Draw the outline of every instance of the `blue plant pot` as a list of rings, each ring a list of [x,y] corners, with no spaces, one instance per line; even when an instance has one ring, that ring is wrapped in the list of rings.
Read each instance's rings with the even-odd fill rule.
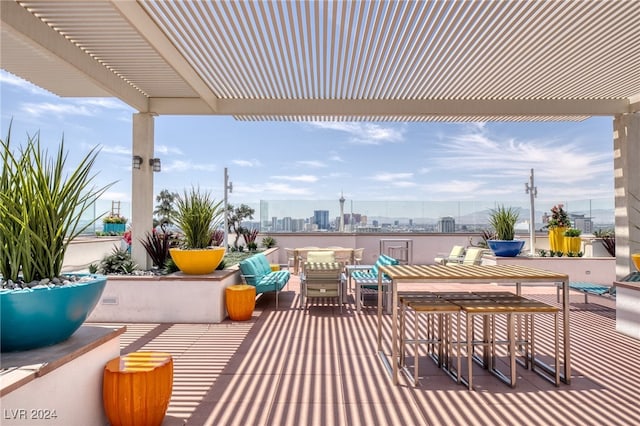
[[[506,257],[514,257],[518,255],[524,246],[525,240],[487,240],[488,245],[493,252],[495,256]]]
[[[0,310],[1,318],[0,350],[4,352],[28,350],[53,345],[66,340],[81,326],[96,305],[105,287],[107,278],[100,275],[90,275],[95,279],[91,281],[50,288],[15,290],[0,290]]]

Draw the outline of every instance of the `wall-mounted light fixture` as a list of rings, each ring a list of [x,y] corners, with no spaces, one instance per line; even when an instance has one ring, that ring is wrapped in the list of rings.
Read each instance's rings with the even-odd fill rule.
[[[152,168],[153,172],[160,172],[161,170],[161,160],[158,158],[150,158],[149,160],[149,164]]]
[[[133,169],[140,169],[143,160],[141,156],[135,155],[132,158],[132,165]]]

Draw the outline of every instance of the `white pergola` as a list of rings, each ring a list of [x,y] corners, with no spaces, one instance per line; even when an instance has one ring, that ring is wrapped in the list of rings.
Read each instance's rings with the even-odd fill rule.
[[[0,1],[1,31],[0,67],[60,96],[117,97],[137,110],[133,118],[133,154],[144,158],[142,168],[132,170],[133,228],[150,229],[153,206],[153,173],[147,161],[154,154],[154,116],[163,114],[230,115],[239,120],[438,121],[537,121],[582,120],[595,115],[613,116],[617,258],[617,275],[622,276],[630,271],[630,252],[640,251],[640,231],[629,223],[640,223],[630,192],[640,197],[640,49],[638,25],[640,21],[640,0],[434,1],[274,1],[42,0]],[[140,266],[148,264],[143,247],[134,239],[133,254]]]

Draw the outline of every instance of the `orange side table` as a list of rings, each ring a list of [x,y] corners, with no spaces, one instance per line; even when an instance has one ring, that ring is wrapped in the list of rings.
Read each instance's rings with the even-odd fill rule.
[[[225,300],[227,311],[231,320],[238,321],[245,321],[250,319],[255,308],[256,288],[251,285],[241,284],[229,286],[225,290]]]
[[[173,360],[171,354],[159,352],[135,352],[109,360],[105,367],[103,378],[103,403],[107,417],[111,426],[136,426],[140,425],[157,426],[161,425],[165,416],[172,393],[173,379]]]

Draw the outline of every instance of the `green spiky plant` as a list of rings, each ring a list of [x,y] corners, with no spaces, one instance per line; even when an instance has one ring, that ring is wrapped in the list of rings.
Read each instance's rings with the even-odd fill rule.
[[[18,281],[20,275],[24,282],[60,276],[66,251],[70,243],[92,225],[97,219],[82,221],[93,204],[113,183],[100,187],[93,187],[95,175],[91,172],[100,150],[94,146],[75,168],[69,172],[63,138],[55,155],[51,155],[41,147],[39,132],[27,138],[26,144],[16,151],[11,150],[11,125],[6,140],[1,140],[3,169],[0,176],[0,274],[7,280]]]
[[[183,195],[176,198],[176,211],[173,218],[175,223],[181,230],[184,236],[184,249],[203,249],[209,247],[211,243],[211,237],[215,229],[219,227],[224,211],[222,207],[222,201],[216,202],[208,192],[201,192],[199,188],[192,188],[189,192],[185,190]]]
[[[500,206],[493,210],[492,208],[489,222],[490,226],[495,230],[495,239],[500,240],[513,240],[515,237],[515,226],[519,218],[519,214],[517,210],[511,207]]]

